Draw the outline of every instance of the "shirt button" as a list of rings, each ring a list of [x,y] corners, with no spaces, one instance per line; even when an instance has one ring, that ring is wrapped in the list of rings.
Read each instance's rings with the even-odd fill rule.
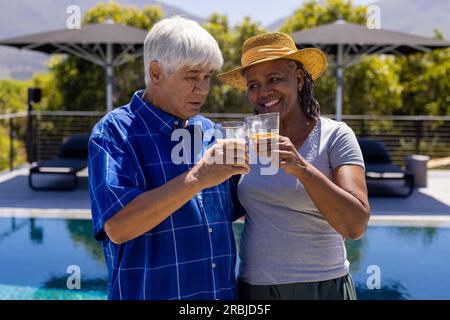
[[[177,125],[178,125],[178,121],[174,121],[174,124]]]
[[[212,228],[210,228],[208,229],[209,233],[212,233],[213,232]]]
[[[215,268],[216,266],[215,262],[214,264],[213,262],[211,265],[212,268]]]

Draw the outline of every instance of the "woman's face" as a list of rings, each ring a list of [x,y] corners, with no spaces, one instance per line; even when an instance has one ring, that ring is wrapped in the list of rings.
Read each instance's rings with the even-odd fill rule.
[[[299,108],[298,94],[298,90],[302,88],[303,84],[303,72],[295,67],[291,62],[285,59],[279,59],[254,65],[245,69],[244,74],[247,84],[247,95],[250,102],[256,111],[259,113],[280,112],[280,118],[283,118],[296,108]]]

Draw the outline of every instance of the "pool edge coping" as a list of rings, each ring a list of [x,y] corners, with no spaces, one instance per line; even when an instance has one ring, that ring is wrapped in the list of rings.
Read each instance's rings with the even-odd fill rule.
[[[412,215],[396,214],[382,215],[376,214],[371,216],[369,223],[369,226],[394,226],[427,227],[450,227],[450,215]],[[71,219],[80,219],[87,220],[91,219],[91,211],[88,209],[69,209],[65,208],[55,209],[44,209],[34,208],[30,209],[26,208],[0,208],[0,218],[26,218]],[[243,223],[243,220],[237,220],[236,223]]]

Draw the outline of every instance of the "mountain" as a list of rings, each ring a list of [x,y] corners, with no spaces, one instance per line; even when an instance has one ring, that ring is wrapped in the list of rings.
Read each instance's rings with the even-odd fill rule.
[[[82,14],[92,7],[96,4],[103,1],[97,0],[4,0],[0,0],[0,7],[2,8],[0,12],[0,38],[12,37],[24,34],[28,34],[32,31],[37,32],[65,28],[68,15],[65,10],[71,5],[79,5]],[[126,5],[135,5],[141,8],[148,5],[160,5],[166,16],[181,15],[203,23],[204,19],[190,14],[180,9],[158,1],[140,0],[119,0],[118,3]]]
[[[79,5],[83,13],[101,0],[0,0],[0,38],[2,39],[30,33],[64,28],[68,15],[65,9],[70,5]],[[445,38],[450,40],[450,0],[378,0],[373,3],[380,7],[381,12],[382,28],[429,36],[433,36],[433,29],[435,28],[443,32]],[[29,78],[35,72],[46,71],[46,65],[47,55],[2,47],[0,47],[0,79],[8,77],[19,79]],[[144,0],[117,0],[123,4],[133,4],[139,7],[154,4],[159,4],[167,16],[178,14],[195,20],[201,23],[205,22],[203,18],[190,14],[178,8],[158,1]],[[286,17],[277,20],[265,27],[269,30],[274,31],[279,29]]]
[[[431,37],[434,35],[433,29],[437,29],[443,33],[446,39],[450,39],[450,0],[435,0],[431,1],[427,0],[380,0],[374,3],[380,7],[382,28],[386,29],[395,30]]]
[[[0,0],[0,39],[4,39],[27,34],[65,28],[68,15],[65,10],[71,5],[79,5],[82,14],[97,3],[102,2],[99,0]],[[0,78],[10,78],[23,79],[30,78],[34,72],[43,72],[47,70],[46,65],[48,55],[24,50],[22,51],[13,48],[3,47],[0,47]],[[119,0],[118,3],[129,5],[135,5],[141,8],[148,5],[160,5],[166,16],[181,15],[204,24],[204,19],[200,17],[190,14],[178,8],[158,1],[140,0]]]
[[[288,17],[282,17],[284,18],[280,18],[266,26],[265,29],[266,29],[271,32],[274,32],[279,30],[283,24],[284,22]]]
[[[383,29],[399,31],[421,35],[431,37],[434,35],[433,29],[437,29],[443,32],[445,38],[450,40],[450,0],[435,0],[431,1],[427,0],[379,0],[372,3],[380,7],[381,17],[381,25]],[[287,17],[283,17],[266,26],[267,30],[274,31],[279,29]]]

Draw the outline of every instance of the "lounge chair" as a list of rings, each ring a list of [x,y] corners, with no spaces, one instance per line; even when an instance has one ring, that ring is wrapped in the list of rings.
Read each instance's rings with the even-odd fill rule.
[[[362,151],[365,163],[366,169],[365,173],[369,196],[397,196],[408,197],[413,192],[414,184],[414,177],[411,173],[392,163],[390,156],[383,142],[376,140],[361,138],[358,141]]]
[[[74,190],[78,185],[77,173],[87,167],[88,151],[88,145],[89,135],[75,135],[69,137],[61,147],[60,153],[58,157],[37,164],[30,168],[28,178],[29,186],[34,190]],[[44,186],[37,186],[33,181],[33,175],[43,175],[66,175],[70,176],[70,183],[62,183],[58,181],[49,186],[48,184]]]

